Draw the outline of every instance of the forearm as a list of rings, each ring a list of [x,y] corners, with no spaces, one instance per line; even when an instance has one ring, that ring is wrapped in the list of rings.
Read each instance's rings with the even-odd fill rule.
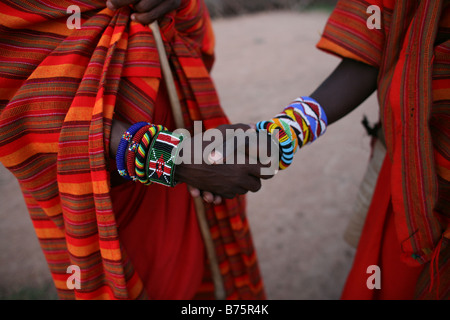
[[[377,84],[378,68],[373,67],[364,63],[349,59],[344,59],[333,72],[310,96],[317,101],[321,105],[327,116],[328,121],[328,125],[340,119],[352,111],[368,98],[377,88]]]

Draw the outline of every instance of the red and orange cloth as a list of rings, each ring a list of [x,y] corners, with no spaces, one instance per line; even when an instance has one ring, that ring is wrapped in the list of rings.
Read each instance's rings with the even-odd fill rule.
[[[171,189],[153,185],[147,187],[133,182],[112,188],[110,178],[116,166],[109,156],[109,142],[113,117],[129,123],[145,121],[166,126],[170,130],[175,129],[168,102],[164,95],[159,59],[153,35],[148,27],[130,21],[130,8],[123,8],[114,12],[106,8],[104,0],[76,1],[81,10],[81,29],[69,30],[65,24],[70,15],[66,10],[74,2],[61,0],[40,1],[1,1],[0,7],[0,161],[18,180],[34,226],[60,297],[64,299],[133,299],[140,298],[185,299],[210,296],[212,289],[192,201],[184,185]],[[166,16],[160,23],[168,56],[173,67],[187,128],[192,130],[194,120],[202,121],[205,129],[228,123],[208,72],[213,60],[214,40],[209,16],[202,0],[182,0],[178,10]],[[245,212],[245,199],[241,197],[207,209],[207,216],[215,246],[228,299],[264,299],[263,286]],[[68,265],[78,265],[81,269],[81,290],[69,290],[66,285]]]
[[[342,57],[358,60],[379,68],[378,85],[378,95],[380,111],[388,152],[383,174],[388,176],[380,176],[365,228],[369,229],[375,224],[379,226],[379,231],[362,237],[353,269],[347,284],[344,298],[373,298],[377,293],[367,289],[365,282],[367,278],[366,270],[368,265],[395,259],[412,268],[423,268],[420,278],[417,272],[409,280],[416,288],[416,297],[425,298],[448,297],[450,293],[450,263],[449,259],[450,233],[450,85],[450,1],[437,0],[409,1],[377,0],[364,1],[356,0],[340,0],[330,17],[317,47]],[[370,5],[377,5],[381,10],[381,29],[369,29],[366,23],[371,14],[366,12]],[[390,239],[398,239],[391,245],[396,248],[384,257],[382,247],[386,239],[387,225],[391,225],[392,218],[395,236],[389,235]],[[398,277],[392,276],[394,283],[401,283],[400,278],[407,274],[399,272]],[[407,297],[413,297],[409,287],[405,293]],[[394,268],[384,269],[385,274]],[[390,209],[393,214],[386,214]]]

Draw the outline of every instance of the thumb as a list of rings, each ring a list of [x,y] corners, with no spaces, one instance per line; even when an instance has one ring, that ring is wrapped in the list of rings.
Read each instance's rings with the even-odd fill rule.
[[[222,164],[224,159],[222,153],[216,150],[214,150],[209,154],[208,159],[209,163],[212,164]]]
[[[201,194],[200,190],[196,188],[189,185],[187,185],[189,193],[190,193],[193,198],[198,198],[202,195]]]

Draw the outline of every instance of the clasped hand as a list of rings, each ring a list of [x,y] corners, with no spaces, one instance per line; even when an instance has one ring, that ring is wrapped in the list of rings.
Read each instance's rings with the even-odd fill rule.
[[[133,9],[134,13],[131,15],[131,19],[135,21],[146,25],[152,23],[152,22],[161,18],[170,11],[175,10],[180,6],[181,0],[107,0],[106,4],[108,8],[112,10],[116,10],[125,6],[131,5]]]
[[[175,173],[175,181],[188,183],[191,194],[195,197],[202,196],[206,202],[220,203],[223,197],[229,199],[247,193],[248,191],[255,192],[261,188],[261,180],[273,177],[278,169],[278,146],[265,134],[258,133],[248,125],[241,124],[223,125],[186,139],[181,144],[177,167]]]

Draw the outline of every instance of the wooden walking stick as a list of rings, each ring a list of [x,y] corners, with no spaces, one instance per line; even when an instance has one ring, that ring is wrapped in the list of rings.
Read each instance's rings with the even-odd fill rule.
[[[213,241],[210,232],[208,223],[206,219],[206,214],[204,205],[202,199],[200,198],[194,198],[195,207],[197,215],[197,218],[210,264],[215,291],[215,296],[217,300],[222,300],[226,298],[225,291]],[[159,54],[161,67],[163,75],[167,88],[173,115],[175,122],[177,128],[184,128],[184,121],[181,107],[171,68],[166,54],[158,23],[157,21],[156,21],[149,25],[153,33]]]

